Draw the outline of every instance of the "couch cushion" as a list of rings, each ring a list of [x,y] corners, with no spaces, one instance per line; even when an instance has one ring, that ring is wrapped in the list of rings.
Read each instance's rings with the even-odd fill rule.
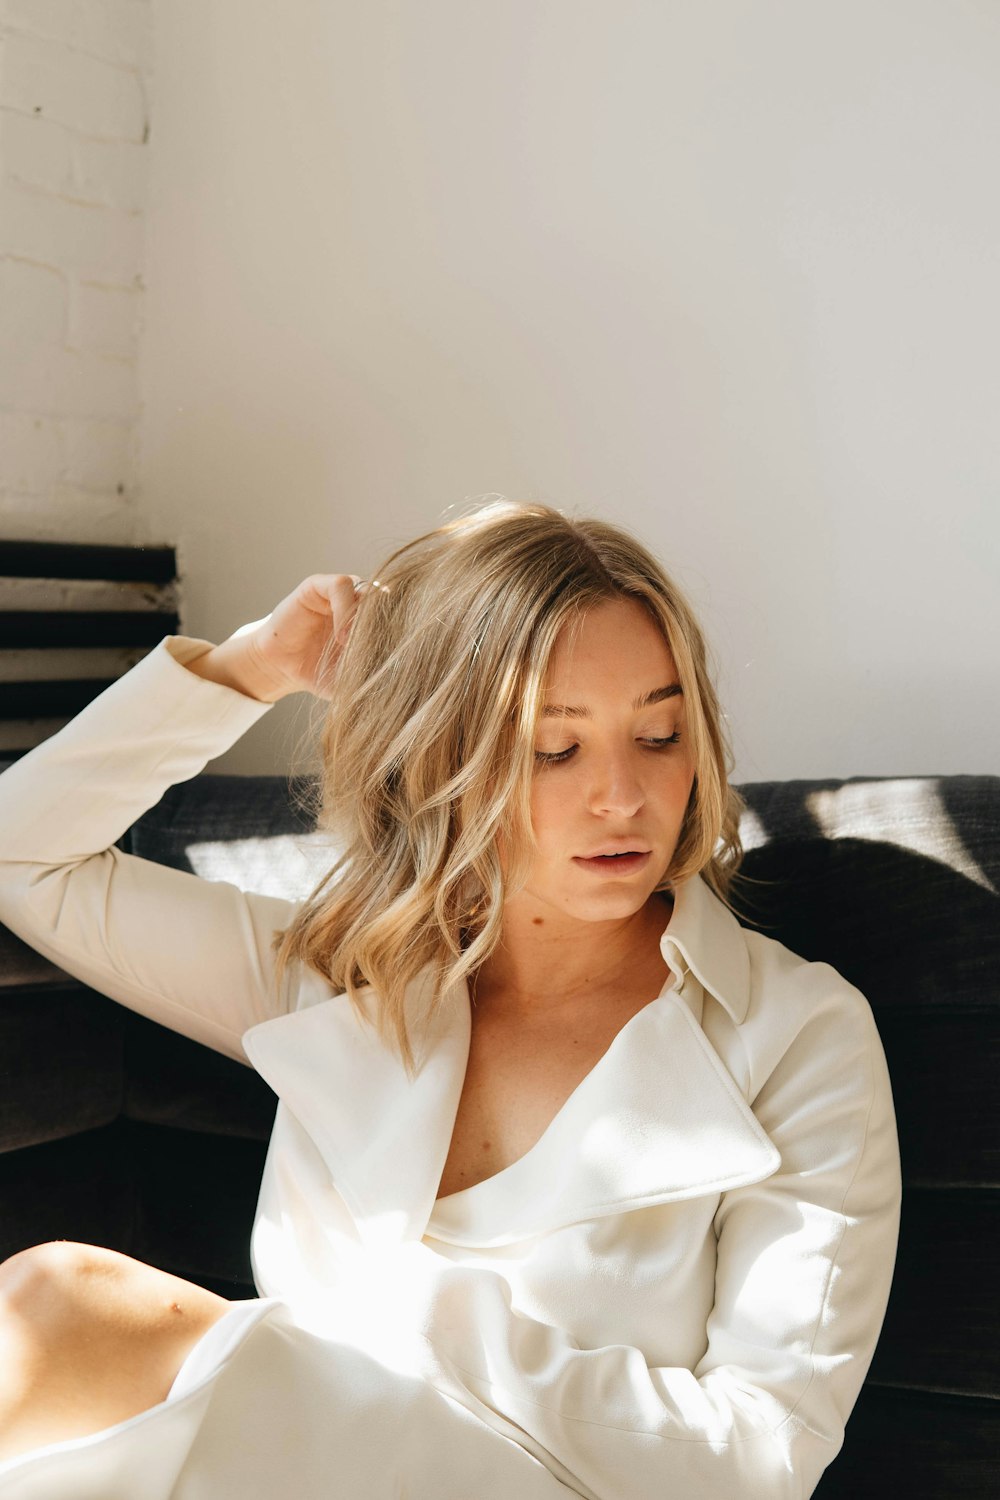
[[[132,853],[210,879],[227,880],[244,889],[296,899],[304,899],[337,857],[329,837],[315,831],[308,803],[312,782],[274,776],[242,777],[207,774],[168,790],[159,803],[136,822],[127,839]]]
[[[265,1081],[249,1067],[130,1012],[124,1016],[124,1077],[122,1113],[133,1121],[214,1136],[228,1136],[264,1142],[269,1139],[277,1100]]]
[[[26,944],[5,926],[0,925],[0,994],[13,989],[44,985],[65,984],[67,977],[63,971]]]
[[[748,849],[736,896],[741,914],[806,958],[827,960],[859,988],[871,1002],[885,1048],[892,1079],[906,1186],[953,1191],[1000,1186],[1000,1095],[993,1082],[1000,1071],[1000,845],[1000,776],[755,784],[741,788],[749,806],[743,823]],[[907,1239],[901,1252],[904,1262],[912,1243]]]
[[[123,1091],[123,1011],[112,1002],[62,976],[62,983],[5,991],[0,1009],[0,1154],[89,1131],[113,1121],[121,1111]]]
[[[827,960],[864,992],[880,1015],[892,1010],[1000,1009],[1000,776],[959,777],[749,784],[741,788],[749,806],[744,825],[747,853],[736,898],[741,914],[803,956]]]

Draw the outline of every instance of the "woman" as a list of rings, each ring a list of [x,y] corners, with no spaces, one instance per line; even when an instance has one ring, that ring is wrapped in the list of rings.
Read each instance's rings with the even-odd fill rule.
[[[836,974],[739,925],[725,902],[738,859],[737,799],[727,786],[725,741],[698,627],[678,591],[636,540],[602,522],[574,522],[543,506],[496,503],[398,551],[369,586],[342,575],[309,578],[270,615],[221,644],[169,639],[63,731],[0,780],[5,867],[0,917],[46,954],[113,998],[255,1066],[280,1096],[252,1241],[259,1300],[233,1304],[113,1253],[72,1245],[36,1247],[0,1267],[7,1363],[0,1385],[0,1496],[211,1497],[595,1497],[599,1500],[808,1496],[836,1450],[876,1341],[890,1282],[898,1213],[898,1161],[886,1068],[867,1003]],[[322,804],[344,856],[302,909],[134,860],[110,846],[168,785],[196,774],[284,694],[304,688],[328,697]]]

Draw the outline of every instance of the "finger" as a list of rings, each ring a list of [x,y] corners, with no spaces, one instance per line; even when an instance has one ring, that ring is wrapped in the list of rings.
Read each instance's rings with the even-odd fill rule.
[[[351,632],[359,602],[358,585],[363,586],[363,580],[357,575],[327,575],[317,582],[322,586],[330,621],[330,630],[317,673],[317,685],[320,692],[328,695],[342,651]]]
[[[296,592],[301,603],[305,607],[317,613],[328,614],[346,606],[353,599],[355,584],[358,580],[358,575],[348,574],[330,574],[326,575],[312,575],[304,580]]]
[[[359,590],[363,587],[363,580],[357,575],[335,575],[331,581],[328,595],[333,618],[334,632],[339,640],[352,620],[356,611],[360,596]]]

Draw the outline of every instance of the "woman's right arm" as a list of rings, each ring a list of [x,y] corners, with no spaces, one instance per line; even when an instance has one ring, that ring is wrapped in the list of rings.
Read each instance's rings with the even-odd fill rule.
[[[168,787],[197,775],[209,760],[225,751],[285,693],[304,688],[322,692],[321,662],[328,671],[335,656],[327,648],[345,635],[355,603],[352,581],[340,575],[306,581],[265,620],[245,628],[219,647],[182,637],[168,638],[64,728],[0,775],[0,921],[57,964],[95,989],[164,1024],[245,1062],[240,1039],[247,1029],[280,1009],[273,982],[272,936],[290,920],[293,903],[246,892],[124,854],[112,846],[141,814],[156,803]],[[326,609],[316,603],[326,589]]]

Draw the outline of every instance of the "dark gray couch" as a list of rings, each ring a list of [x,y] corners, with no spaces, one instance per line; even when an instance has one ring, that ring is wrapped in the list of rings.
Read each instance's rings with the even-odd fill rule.
[[[747,882],[741,897],[746,916],[805,957],[827,959],[870,997],[886,1049],[896,1097],[904,1171],[904,1211],[897,1275],[882,1340],[840,1457],[819,1486],[821,1498],[947,1500],[1000,1494],[1000,1332],[995,1285],[995,1230],[1000,1214],[1000,809],[1000,776],[755,784],[747,787]],[[51,1237],[87,1240],[119,1248],[236,1298],[253,1294],[246,1246],[275,1099],[251,1071],[141,1020],[63,976],[0,929],[0,1070],[0,1256]],[[130,831],[125,845],[142,856],[190,869],[192,848],[220,854],[217,870],[234,874],[264,861],[270,885],[299,895],[309,860],[308,834],[283,779],[202,776],[172,791]]]

